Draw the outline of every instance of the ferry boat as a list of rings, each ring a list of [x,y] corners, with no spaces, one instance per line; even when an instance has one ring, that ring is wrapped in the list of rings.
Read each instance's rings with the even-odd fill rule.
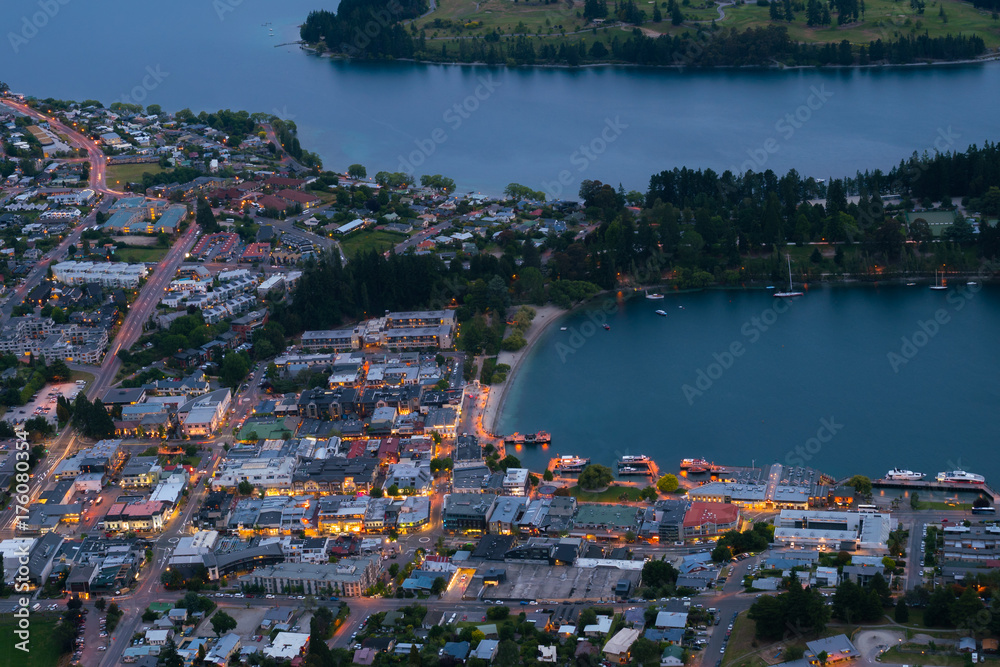
[[[665,317],[667,316],[667,313],[665,311],[657,309],[655,312],[657,315]]]
[[[939,472],[936,477],[937,482],[950,483],[959,483],[982,484],[986,482],[983,476],[961,470],[955,470],[953,471]]]
[[[894,468],[886,473],[886,478],[890,480],[917,481],[923,479],[926,475],[922,473],[896,468]]]
[[[617,462],[618,467],[622,467],[640,465],[648,465],[652,461],[647,455],[623,455]]]
[[[702,458],[694,459],[686,458],[681,460],[680,469],[683,470],[688,470],[692,467],[701,467],[706,468],[710,465],[708,461]]]
[[[536,433],[526,434],[514,433],[505,437],[504,442],[508,445],[548,445],[551,441],[551,435],[543,430]]]
[[[590,463],[590,459],[570,455],[558,456],[555,460],[553,468],[555,472],[574,473],[580,472]]]

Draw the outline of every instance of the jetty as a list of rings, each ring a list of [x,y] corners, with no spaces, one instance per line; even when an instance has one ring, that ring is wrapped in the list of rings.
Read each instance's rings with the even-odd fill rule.
[[[931,491],[939,491],[952,493],[959,492],[978,492],[988,496],[993,504],[1000,502],[1000,494],[986,484],[952,483],[939,482],[935,480],[930,481],[916,480],[894,480],[882,478],[872,481],[873,488],[902,489],[916,491],[924,490]]]

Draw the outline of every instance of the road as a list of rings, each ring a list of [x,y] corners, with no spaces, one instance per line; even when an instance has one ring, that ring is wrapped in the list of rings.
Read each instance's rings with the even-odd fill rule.
[[[68,137],[72,146],[86,151],[91,164],[90,173],[90,187],[100,194],[122,195],[124,192],[109,189],[106,185],[106,158],[97,143],[77,130],[66,125],[53,116],[49,116],[22,103],[9,99],[1,99],[0,103],[23,114],[34,118],[40,122],[45,122],[55,131]]]

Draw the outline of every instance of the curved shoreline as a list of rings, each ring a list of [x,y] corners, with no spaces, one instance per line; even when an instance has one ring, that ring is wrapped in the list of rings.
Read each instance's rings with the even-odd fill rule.
[[[511,368],[501,386],[497,387],[491,385],[486,404],[483,411],[482,428],[488,433],[496,435],[494,427],[505,403],[507,392],[514,380],[523,360],[530,352],[541,335],[555,322],[575,309],[566,310],[553,305],[546,305],[536,309],[536,316],[526,336],[526,345],[516,352],[501,351],[497,357],[497,363],[507,363]]]
[[[710,71],[717,70],[788,71],[808,70],[829,71],[887,69],[915,67],[949,67],[984,64],[1000,61],[1000,51],[978,58],[953,60],[929,61],[925,60],[907,63],[878,63],[863,65],[788,65],[779,63],[768,65],[715,65],[699,66],[687,64],[665,64],[661,65],[606,61],[575,65],[551,63],[520,64],[511,66],[499,63],[427,60],[415,58],[356,58],[346,54],[327,50],[319,51],[313,44],[299,43],[300,48],[318,57],[348,61],[379,63],[397,62],[425,65],[482,67],[505,69],[533,68],[579,70],[589,68],[617,67],[683,71],[688,70]]]

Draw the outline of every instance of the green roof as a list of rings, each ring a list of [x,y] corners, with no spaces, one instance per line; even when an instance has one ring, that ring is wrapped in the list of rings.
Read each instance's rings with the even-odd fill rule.
[[[285,439],[285,434],[290,434],[294,432],[294,429],[287,426],[285,420],[281,419],[282,420],[259,422],[248,420],[240,430],[237,439],[242,441],[247,439],[247,435],[253,432],[257,434],[258,438],[263,440],[274,439]]]

